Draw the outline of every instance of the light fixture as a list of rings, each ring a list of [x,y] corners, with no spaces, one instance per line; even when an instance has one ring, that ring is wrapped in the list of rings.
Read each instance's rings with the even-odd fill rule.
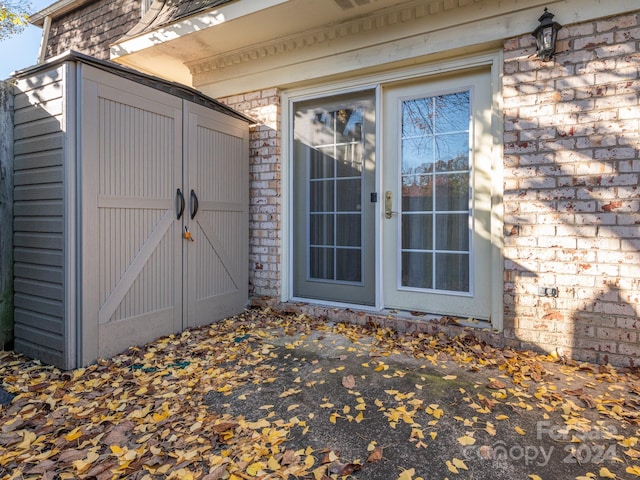
[[[537,49],[536,53],[540,60],[547,62],[552,58],[555,52],[557,33],[562,27],[559,23],[553,21],[554,14],[550,13],[546,7],[543,14],[538,19],[540,23],[536,29],[531,33],[536,39]]]

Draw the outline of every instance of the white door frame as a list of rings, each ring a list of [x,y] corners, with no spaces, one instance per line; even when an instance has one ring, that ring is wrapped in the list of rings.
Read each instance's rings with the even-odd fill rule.
[[[482,66],[489,66],[491,70],[492,106],[492,116],[491,127],[493,136],[492,169],[492,218],[491,228],[492,246],[491,281],[493,286],[491,304],[491,324],[494,329],[503,330],[503,276],[504,268],[503,245],[503,176],[502,147],[503,129],[501,97],[503,54],[499,51],[416,66],[329,83],[317,83],[313,85],[282,91],[281,132],[282,143],[281,154],[281,179],[282,183],[281,224],[281,271],[280,300],[284,302],[293,300],[339,307],[354,307],[352,305],[329,302],[321,302],[293,297],[292,248],[292,220],[291,195],[292,187],[291,129],[294,102],[366,89],[376,88],[376,118],[381,120],[376,123],[376,138],[382,138],[381,92],[380,85],[400,81],[457,71],[461,72]],[[376,266],[376,302],[374,307],[358,307],[363,310],[380,311],[384,303],[381,281],[383,275],[381,261]],[[382,180],[380,168],[376,168],[376,184],[378,192],[378,199],[376,221],[376,232],[380,232],[380,219],[383,203],[381,196],[382,188]],[[376,259],[382,254],[380,234],[376,234],[375,244]],[[376,150],[376,165],[379,165],[380,155],[379,141]]]

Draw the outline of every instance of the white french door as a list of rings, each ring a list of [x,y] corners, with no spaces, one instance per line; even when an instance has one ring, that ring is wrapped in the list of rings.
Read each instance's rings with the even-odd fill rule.
[[[491,88],[489,71],[393,85],[383,88],[382,208],[383,292],[384,307],[487,319],[491,316],[491,199],[490,164],[492,143],[491,136]]]

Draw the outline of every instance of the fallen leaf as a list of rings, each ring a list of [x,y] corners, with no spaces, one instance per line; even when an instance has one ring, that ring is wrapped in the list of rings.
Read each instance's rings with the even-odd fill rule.
[[[376,446],[372,452],[368,455],[367,460],[368,463],[375,463],[383,459],[383,451],[384,447],[380,446]]]
[[[356,388],[355,387],[356,383],[355,378],[353,375],[347,375],[342,378],[342,384],[345,388],[350,389]]]
[[[466,435],[459,437],[457,440],[461,445],[466,446],[472,445],[476,443],[476,439],[470,436]]]
[[[601,467],[599,471],[599,476],[603,478],[615,479],[617,477],[614,473],[610,472],[608,468],[604,467]]]

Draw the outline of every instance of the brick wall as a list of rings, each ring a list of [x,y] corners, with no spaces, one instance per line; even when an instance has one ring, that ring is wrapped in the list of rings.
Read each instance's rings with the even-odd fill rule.
[[[527,35],[506,41],[503,90],[505,130],[504,134],[505,224],[505,341],[507,345],[543,348],[589,361],[640,365],[640,155],[640,76],[640,11],[625,16],[566,26],[559,31],[558,53],[552,61],[543,64],[535,56],[534,37]],[[557,298],[538,296],[540,286],[558,287]]]
[[[281,210],[280,139],[280,93],[276,88],[262,91],[246,93],[241,95],[218,99],[229,106],[254,118],[257,124],[251,127],[250,136],[250,209],[249,213],[250,225],[249,266],[250,296],[255,297],[266,297],[275,298],[279,297],[281,280],[280,269],[281,249],[280,220]]]
[[[46,51],[46,58],[50,58],[71,49],[102,59],[109,59],[109,46],[126,34],[141,19],[141,0],[127,0],[121,1],[101,0],[88,3],[88,4],[52,21],[50,33]]]

